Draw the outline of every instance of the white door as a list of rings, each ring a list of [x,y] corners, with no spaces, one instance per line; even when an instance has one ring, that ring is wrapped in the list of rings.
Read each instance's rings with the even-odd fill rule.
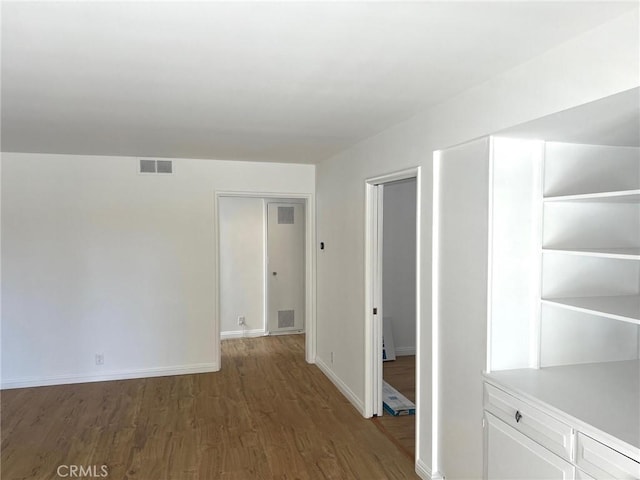
[[[569,463],[516,430],[490,414],[486,413],[486,425],[485,480],[570,480],[574,478],[573,473],[574,467]]]
[[[267,221],[267,329],[270,334],[288,332],[302,331],[304,327],[305,297],[305,228],[304,203],[286,203],[274,202],[267,205],[268,214]]]

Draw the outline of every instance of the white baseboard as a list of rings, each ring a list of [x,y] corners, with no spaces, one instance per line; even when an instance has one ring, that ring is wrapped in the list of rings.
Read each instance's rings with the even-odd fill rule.
[[[419,458],[416,459],[415,470],[416,474],[423,480],[436,480],[432,475],[431,469]]]
[[[16,379],[2,380],[0,387],[1,390],[19,388],[71,384],[130,379],[202,373],[207,373],[219,371],[219,365],[216,363],[206,363],[173,367],[163,367],[112,372],[90,375],[82,374],[20,378]]]
[[[396,356],[403,356],[416,355],[416,348],[415,346],[411,347],[397,347],[396,345],[395,350]]]
[[[253,329],[249,330],[242,330],[221,332],[221,340],[230,339],[248,337],[257,337],[266,335],[266,331],[263,329]]]
[[[316,356],[315,362],[316,366],[325,374],[338,389],[352,404],[361,415],[365,416],[364,404],[355,394],[330,368],[323,360]]]

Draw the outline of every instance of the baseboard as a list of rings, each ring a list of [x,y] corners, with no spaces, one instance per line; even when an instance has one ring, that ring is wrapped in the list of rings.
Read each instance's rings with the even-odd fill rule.
[[[39,377],[33,377],[5,380],[2,381],[0,387],[1,390],[20,388],[70,384],[130,379],[180,375],[215,372],[219,370],[218,363],[206,363],[174,367],[163,367],[122,371],[113,372],[91,375],[82,374]]]
[[[436,480],[432,475],[431,469],[419,458],[416,459],[415,470],[416,474],[423,480]]]
[[[416,348],[415,346],[413,347],[395,347],[395,350],[396,356],[405,356],[416,355]]]
[[[254,337],[265,336],[266,334],[265,329],[253,329],[249,330],[242,330],[221,332],[221,340],[230,339],[248,337]]]
[[[323,360],[316,356],[315,364],[329,379],[350,402],[362,416],[365,416],[364,404],[353,392],[328,366]]]

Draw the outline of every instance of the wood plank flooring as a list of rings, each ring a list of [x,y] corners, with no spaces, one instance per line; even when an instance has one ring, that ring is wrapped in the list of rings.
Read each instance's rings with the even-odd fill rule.
[[[1,478],[6,480],[29,479],[59,479],[56,470],[59,465],[108,466],[109,479],[141,480],[288,479],[415,479],[413,463],[369,420],[362,418],[317,367],[304,363],[304,336],[291,335],[223,341],[222,371],[215,373],[9,390],[2,392]]]
[[[385,413],[383,416],[375,418],[374,421],[381,431],[387,435],[411,460],[415,459],[415,416],[399,416],[395,417]],[[410,400],[415,403],[416,399],[415,392],[415,376],[416,370],[415,366],[416,356],[397,356],[396,360],[383,363],[383,379]]]

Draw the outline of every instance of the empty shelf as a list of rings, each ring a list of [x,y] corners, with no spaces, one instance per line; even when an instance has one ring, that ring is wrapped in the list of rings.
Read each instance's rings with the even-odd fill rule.
[[[617,191],[593,193],[547,197],[543,198],[545,202],[601,202],[624,203],[636,203],[640,202],[640,190],[625,190],[623,191]]]
[[[568,297],[562,298],[542,299],[542,302],[548,304],[567,309],[600,315],[609,318],[617,320],[640,324],[640,296],[635,295],[631,296],[609,296],[587,297]]]
[[[559,253],[573,255],[593,256],[605,258],[616,258],[625,259],[640,260],[640,247],[628,247],[626,248],[543,248],[543,253]]]

